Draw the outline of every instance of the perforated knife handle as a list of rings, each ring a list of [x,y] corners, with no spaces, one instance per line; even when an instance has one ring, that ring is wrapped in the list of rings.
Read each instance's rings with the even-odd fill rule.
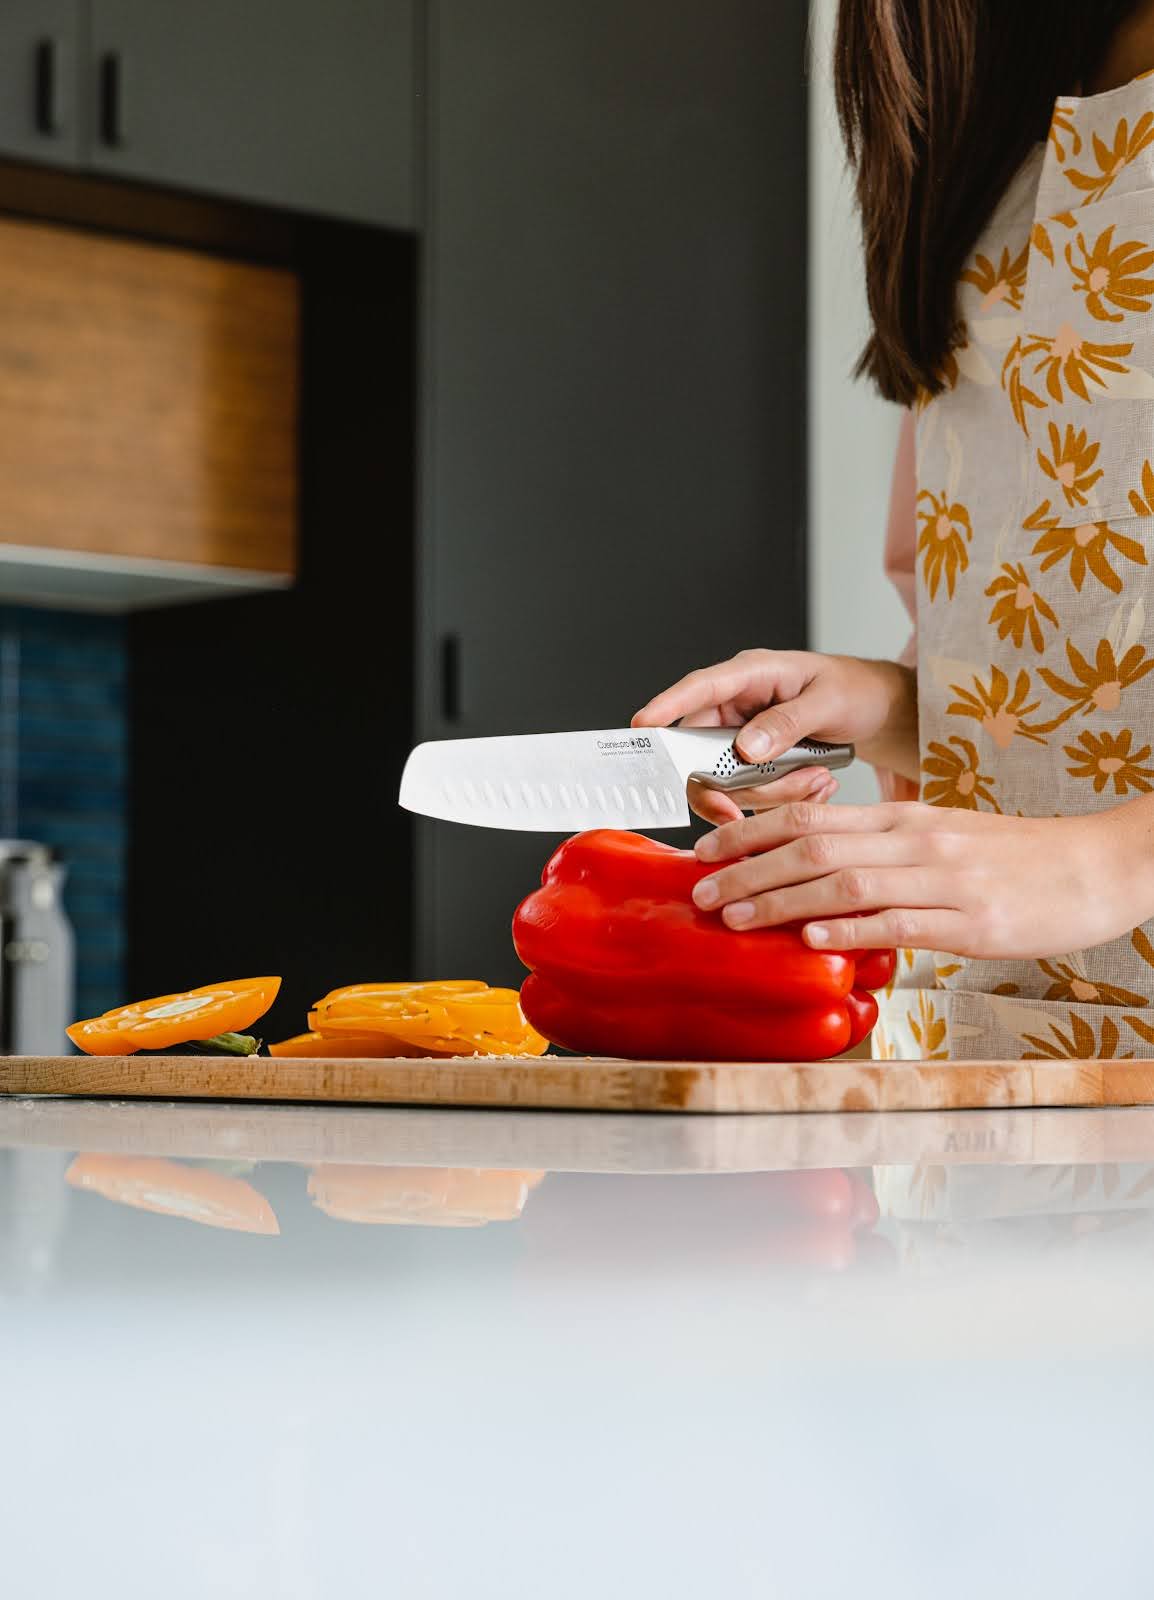
[[[732,743],[723,751],[713,769],[691,773],[691,780],[713,790],[729,792],[772,784],[792,772],[806,767],[821,767],[836,771],[849,766],[855,758],[854,746],[849,744],[832,744],[806,739],[767,763],[749,764],[743,762]]]

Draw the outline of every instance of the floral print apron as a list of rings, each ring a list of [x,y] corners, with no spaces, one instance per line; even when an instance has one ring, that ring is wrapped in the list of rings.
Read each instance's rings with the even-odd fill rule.
[[[917,424],[917,617],[922,799],[930,804],[1028,816],[1074,815],[1110,807],[1154,789],[1154,223],[1154,77],[1148,75],[1116,91],[1057,102],[1048,142],[1034,150],[1006,192],[961,279],[964,341],[948,362],[946,392],[920,408]],[[873,1048],[880,1059],[1154,1057],[1154,921],[1106,945],[1040,961],[977,960],[901,951],[895,983],[883,998]]]

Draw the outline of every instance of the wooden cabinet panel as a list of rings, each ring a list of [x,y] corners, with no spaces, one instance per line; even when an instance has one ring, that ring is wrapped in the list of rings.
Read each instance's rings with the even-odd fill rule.
[[[0,540],[8,544],[280,574],[291,574],[295,563],[298,292],[294,274],[46,226],[0,219]]]

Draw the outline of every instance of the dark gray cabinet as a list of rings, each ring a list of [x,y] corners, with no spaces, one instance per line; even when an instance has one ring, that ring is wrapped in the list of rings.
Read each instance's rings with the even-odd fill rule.
[[[86,168],[169,187],[398,228],[413,225],[415,21],[420,0],[18,0],[0,0],[0,154]]]
[[[94,168],[152,182],[386,225],[407,226],[412,220],[413,21],[415,0],[104,0],[91,0],[90,64],[96,100],[87,155]]]
[[[756,643],[795,646],[804,641],[805,3],[801,0],[430,0],[423,376],[419,729],[425,738],[620,725],[649,695],[684,671]],[[508,921],[556,840],[428,824],[418,830],[418,958],[422,973],[510,980],[517,975]]]
[[[83,0],[2,0],[0,7],[0,152],[22,158],[68,166],[77,163],[82,148],[78,80]]]

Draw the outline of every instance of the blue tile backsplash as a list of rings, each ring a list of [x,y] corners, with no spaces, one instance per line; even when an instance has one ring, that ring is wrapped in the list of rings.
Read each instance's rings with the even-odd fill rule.
[[[124,625],[118,618],[0,606],[0,836],[32,839],[53,846],[67,869],[65,902],[75,930],[77,954],[77,1015],[90,1017],[123,1001],[123,988],[128,739],[125,696],[126,660]]]

